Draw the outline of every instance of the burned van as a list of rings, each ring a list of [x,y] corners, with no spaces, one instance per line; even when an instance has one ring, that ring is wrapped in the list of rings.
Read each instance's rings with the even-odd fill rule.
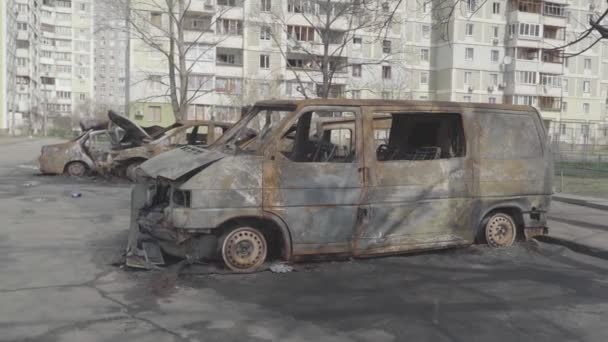
[[[484,242],[493,247],[508,247],[517,240],[547,233],[545,212],[549,209],[552,184],[552,163],[541,118],[535,108],[522,106],[437,102],[359,100],[261,101],[217,141],[206,149],[195,146],[185,146],[159,155],[140,165],[145,179],[134,187],[132,194],[132,216],[127,253],[127,265],[144,268],[163,262],[161,250],[171,255],[196,259],[220,259],[233,271],[247,272],[257,269],[269,258],[295,261],[309,257],[364,257],[469,245],[475,242]],[[256,130],[256,137],[241,144],[248,130]]]

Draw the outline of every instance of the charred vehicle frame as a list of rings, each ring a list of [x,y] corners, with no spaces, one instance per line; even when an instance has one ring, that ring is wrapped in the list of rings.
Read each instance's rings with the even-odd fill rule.
[[[547,233],[545,214],[550,204],[552,188],[552,162],[541,117],[533,107],[441,102],[358,100],[303,100],[299,101],[264,101],[259,103],[208,149],[186,146],[161,154],[140,166],[146,180],[135,186],[132,192],[132,213],[126,263],[134,268],[163,263],[161,250],[168,254],[193,259],[220,259],[232,270],[242,272],[254,271],[269,257],[295,261],[309,257],[365,257],[468,245],[480,240],[494,247],[509,246],[517,240]],[[243,144],[242,132],[255,128],[257,136]]]

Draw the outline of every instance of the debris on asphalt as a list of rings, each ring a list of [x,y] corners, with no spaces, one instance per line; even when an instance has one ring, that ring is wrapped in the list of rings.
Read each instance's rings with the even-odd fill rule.
[[[289,273],[293,271],[294,270],[292,266],[284,263],[275,263],[270,266],[270,271],[274,273]]]
[[[82,197],[82,194],[79,192],[72,192],[71,195],[72,198],[78,198]]]

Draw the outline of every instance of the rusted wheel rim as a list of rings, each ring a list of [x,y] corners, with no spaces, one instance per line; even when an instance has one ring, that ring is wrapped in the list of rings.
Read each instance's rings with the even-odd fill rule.
[[[516,227],[514,221],[508,216],[504,214],[496,214],[490,218],[486,226],[486,239],[488,244],[493,247],[504,247],[511,246],[515,240],[516,232]]]
[[[248,272],[253,271],[263,264],[266,258],[267,252],[267,247],[265,238],[258,230],[247,227],[242,227],[230,232],[225,238],[222,245],[222,256],[225,263],[230,269],[239,272]]]
[[[79,177],[84,175],[86,171],[85,167],[82,163],[78,162],[77,162],[69,164],[67,169],[67,173],[71,176]]]

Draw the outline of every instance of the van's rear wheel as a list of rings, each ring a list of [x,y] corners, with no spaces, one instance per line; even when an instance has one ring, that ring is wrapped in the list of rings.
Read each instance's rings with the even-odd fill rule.
[[[263,234],[255,228],[243,226],[230,230],[222,236],[221,243],[221,252],[223,260],[227,267],[236,272],[250,272],[254,271],[262,265],[266,259],[267,255],[267,243]]]
[[[484,227],[485,233],[485,239],[488,245],[492,247],[507,247],[513,245],[516,238],[517,231],[517,227],[514,220],[510,215],[503,213],[496,213],[489,217]]]

